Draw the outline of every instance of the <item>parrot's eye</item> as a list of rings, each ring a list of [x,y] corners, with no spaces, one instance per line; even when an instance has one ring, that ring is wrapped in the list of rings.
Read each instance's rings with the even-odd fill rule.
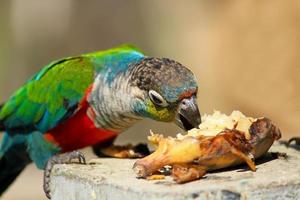
[[[149,92],[149,96],[151,100],[154,104],[159,106],[162,107],[167,107],[168,105],[168,104],[164,98],[157,92],[153,90],[150,90]]]

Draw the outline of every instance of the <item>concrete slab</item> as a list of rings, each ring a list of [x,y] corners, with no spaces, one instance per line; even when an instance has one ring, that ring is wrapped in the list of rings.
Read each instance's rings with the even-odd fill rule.
[[[236,199],[300,199],[300,151],[293,148],[287,148],[283,145],[276,144],[271,148],[270,152],[282,152],[287,153],[288,158],[274,159],[270,154],[257,161],[257,172],[249,171],[245,165],[221,171],[210,173],[200,180],[185,184],[179,185],[173,182],[170,177],[164,180],[149,181],[141,179],[137,179],[132,169],[133,164],[136,160],[113,159],[107,158],[92,160],[96,164],[82,165],[77,164],[67,165],[56,165],[52,173],[51,186],[53,200],[107,200],[140,200],[144,199],[149,200],[181,200],[214,199],[214,200],[225,199],[229,200]]]

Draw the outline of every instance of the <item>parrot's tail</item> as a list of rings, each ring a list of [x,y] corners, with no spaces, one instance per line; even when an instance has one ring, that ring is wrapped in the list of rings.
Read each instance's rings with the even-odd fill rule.
[[[15,144],[11,146],[7,149],[4,147],[6,146],[3,142],[7,142],[8,141],[4,141],[6,136],[6,134],[4,134],[2,140],[2,143],[0,147],[0,197],[3,193],[17,177],[22,171],[30,161],[28,154],[27,155],[26,150],[27,148],[25,143],[21,143]],[[5,152],[2,151],[6,149]]]

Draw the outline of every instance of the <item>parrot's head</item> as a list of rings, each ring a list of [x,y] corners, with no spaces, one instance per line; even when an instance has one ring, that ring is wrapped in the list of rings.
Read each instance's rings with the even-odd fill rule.
[[[189,130],[197,127],[201,122],[201,118],[196,99],[198,86],[194,74],[187,68],[181,64],[173,60],[165,58],[158,58],[146,57],[136,64],[131,70],[131,78],[130,82],[131,86],[136,88],[140,92],[136,92],[134,107],[135,112],[141,116],[153,119],[158,121],[171,122],[175,122],[180,127],[185,130]]]

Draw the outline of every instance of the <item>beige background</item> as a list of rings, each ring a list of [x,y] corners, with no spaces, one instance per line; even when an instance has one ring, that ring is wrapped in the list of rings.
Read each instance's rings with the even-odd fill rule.
[[[34,0],[2,0],[0,7],[0,102],[4,101],[34,73],[50,61],[66,56],[108,48],[124,43],[131,43],[136,45],[152,56],[169,57],[179,61],[194,71],[198,77],[199,87],[199,103],[202,113],[206,112],[210,113],[215,109],[228,113],[237,108],[248,115],[257,116],[267,116],[274,120],[281,128],[285,139],[295,135],[300,136],[300,76],[300,0],[252,0],[238,1],[216,0],[165,1],[155,0],[150,1],[144,0],[119,0],[94,1],[50,0],[46,1]],[[20,199],[44,199],[41,188],[41,171],[36,170],[34,166],[30,166],[26,171],[1,199],[13,200]],[[144,141],[150,128],[166,134],[174,134],[180,130],[174,125],[146,121],[138,124],[121,136],[118,143]]]

